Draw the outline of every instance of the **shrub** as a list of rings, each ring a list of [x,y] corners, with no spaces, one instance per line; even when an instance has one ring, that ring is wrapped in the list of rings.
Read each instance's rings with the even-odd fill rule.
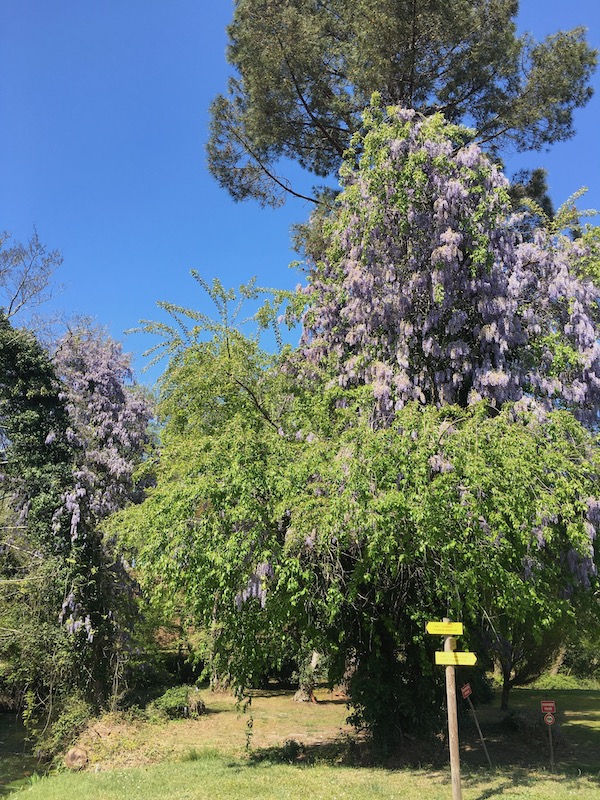
[[[160,719],[196,718],[205,712],[205,705],[196,687],[184,685],[170,688],[149,704],[146,711],[149,718],[156,717]]]
[[[82,696],[79,692],[75,692],[63,699],[56,714],[42,726],[43,720],[35,718],[28,713],[31,705],[26,696],[23,715],[25,723],[29,729],[31,737],[35,740],[37,756],[42,760],[50,760],[74,744],[78,737],[86,727],[93,714],[92,707]]]
[[[597,689],[600,684],[600,682],[592,678],[583,678],[573,675],[559,673],[557,674],[544,674],[538,680],[531,684],[531,688],[543,690],[556,690]]]

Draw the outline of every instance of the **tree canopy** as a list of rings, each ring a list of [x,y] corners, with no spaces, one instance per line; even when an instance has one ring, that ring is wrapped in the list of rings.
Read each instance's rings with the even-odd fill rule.
[[[426,115],[442,112],[447,120],[472,126],[478,141],[496,150],[508,146],[521,150],[538,149],[573,136],[573,111],[587,102],[592,92],[588,82],[596,63],[596,52],[587,45],[584,28],[558,32],[537,43],[528,33],[517,37],[515,21],[519,4],[514,0],[340,0],[237,0],[229,34],[228,58],[234,70],[226,94],[218,95],[212,106],[211,136],[208,146],[209,166],[216,179],[238,201],[252,196],[264,204],[281,203],[292,184],[280,174],[280,161],[290,159],[321,178],[335,173],[354,133],[361,128],[361,114],[373,92],[380,92],[384,103],[414,109]]]

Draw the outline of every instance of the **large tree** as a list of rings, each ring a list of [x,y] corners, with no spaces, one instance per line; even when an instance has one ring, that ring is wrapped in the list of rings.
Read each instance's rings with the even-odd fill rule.
[[[506,699],[513,680],[534,675],[546,652],[586,604],[596,578],[599,458],[594,430],[600,402],[600,358],[594,238],[589,232],[576,243],[559,232],[561,212],[553,229],[537,229],[511,210],[506,180],[464,129],[437,116],[372,104],[342,168],[344,185],[331,214],[317,225],[321,257],[309,266],[303,341],[298,349],[273,361],[227,324],[226,301],[234,298],[221,288],[221,325],[193,312],[191,332],[170,339],[172,357],[162,385],[163,439],[156,483],[143,505],[125,510],[115,519],[149,589],[163,604],[168,597],[210,632],[212,664],[244,688],[271,662],[312,647],[329,653],[332,681],[347,676],[355,722],[367,725],[380,742],[422,726],[435,708],[439,682],[423,623],[446,615],[467,621],[472,644],[485,648],[502,666]],[[179,322],[184,310],[170,307]]]
[[[380,745],[425,728],[440,707],[441,672],[432,665],[435,643],[424,632],[425,621],[447,615],[465,621],[472,647],[492,638],[510,642],[525,624],[539,641],[572,620],[595,575],[593,543],[597,527],[598,466],[592,436],[566,412],[552,412],[542,420],[509,404],[499,413],[484,403],[469,408],[405,405],[387,427],[373,425],[378,408],[371,387],[343,388],[323,376],[309,388],[279,369],[266,369],[270,360],[250,341],[234,334],[193,345],[171,365],[163,390],[164,429],[156,482],[144,503],[121,512],[113,522],[133,556],[145,587],[161,607],[180,610],[208,633],[210,666],[243,690],[253,686],[258,677],[288,656],[303,656],[311,647],[330,656],[330,681],[347,681],[355,723],[368,726]]]
[[[598,400],[597,291],[588,274],[593,251],[542,230],[523,243],[519,223],[509,212],[506,182],[475,144],[465,144],[465,132],[437,117],[423,119],[402,111],[373,108],[366,117],[358,169],[349,155],[345,187],[325,228],[326,256],[310,270],[302,347],[275,363],[235,331],[194,315],[193,336],[172,339],[173,355],[162,386],[163,440],[157,483],[142,506],[130,508],[117,519],[148,587],[162,603],[169,597],[209,631],[214,668],[229,673],[237,686],[248,686],[269,663],[313,646],[331,655],[331,680],[348,677],[355,722],[367,725],[379,741],[422,726],[436,706],[436,676],[423,622],[448,614],[468,621],[473,643],[497,658],[504,671],[505,699],[516,676],[531,677],[542,663],[536,656],[550,647],[586,601],[596,568],[598,458],[594,437],[577,422],[572,411],[595,424]],[[522,656],[523,630],[527,630],[529,653]]]
[[[228,59],[235,70],[226,94],[217,96],[212,105],[211,136],[208,147],[210,169],[218,181],[238,200],[253,197],[265,204],[281,203],[292,186],[280,173],[282,160],[290,159],[321,178],[335,173],[354,133],[361,128],[361,113],[373,92],[379,92],[385,103],[415,109],[424,114],[443,112],[447,119],[474,127],[477,140],[494,149],[510,146],[519,150],[534,150],[573,136],[573,111],[590,99],[589,78],[596,64],[596,53],[587,45],[583,28],[559,32],[538,43],[529,35],[516,35],[517,0],[338,0],[237,0],[229,35]]]

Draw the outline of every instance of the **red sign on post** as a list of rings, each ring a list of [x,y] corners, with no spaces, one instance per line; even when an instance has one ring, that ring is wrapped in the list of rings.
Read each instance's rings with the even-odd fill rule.
[[[461,692],[463,699],[467,699],[472,693],[472,688],[471,690],[470,684],[467,683],[461,687]]]
[[[544,717],[544,722],[549,726],[553,725],[555,721],[555,716],[551,713],[546,713]]]
[[[541,712],[544,714],[555,714],[556,710],[555,701],[551,701],[541,701]]]

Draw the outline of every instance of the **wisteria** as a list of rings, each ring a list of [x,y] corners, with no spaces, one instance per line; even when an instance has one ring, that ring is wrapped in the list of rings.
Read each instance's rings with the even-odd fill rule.
[[[69,536],[73,565],[69,591],[59,618],[72,635],[84,629],[88,643],[93,642],[95,634],[105,618],[110,619],[109,627],[116,621],[111,615],[111,596],[119,590],[117,584],[124,579],[119,565],[113,564],[105,552],[99,527],[104,519],[131,501],[133,486],[133,472],[142,457],[147,441],[147,430],[151,409],[148,400],[133,383],[129,360],[119,344],[99,330],[80,328],[68,334],[59,344],[54,357],[54,367],[62,383],[61,399],[67,412],[68,426],[64,434],[74,455],[72,483],[54,514],[53,523],[56,535]],[[95,588],[104,579],[104,596]],[[90,581],[95,569],[99,576]]]
[[[258,564],[255,570],[248,579],[246,587],[235,596],[235,604],[238,611],[241,609],[244,603],[253,598],[258,599],[262,608],[266,606],[267,590],[267,584],[269,579],[273,577],[274,573],[273,566],[268,562],[263,562]]]
[[[151,412],[147,398],[132,385],[132,374],[128,357],[123,352],[120,344],[105,336],[100,331],[80,330],[69,334],[59,343],[54,359],[54,365],[63,383],[62,399],[67,409],[70,424],[66,434],[70,443],[80,455],[74,474],[74,487],[65,495],[63,508],[58,510],[55,521],[57,525],[63,513],[69,514],[71,539],[76,540],[80,534],[83,508],[92,525],[122,507],[129,499],[132,488],[132,475],[147,442],[147,427]]]
[[[483,398],[498,407],[507,401],[536,402],[539,409],[568,408],[584,421],[595,424],[600,406],[600,346],[595,316],[599,287],[578,278],[573,265],[585,254],[578,242],[539,229],[524,242],[518,216],[510,214],[506,177],[470,139],[468,131],[445,123],[441,116],[423,119],[408,110],[371,108],[365,115],[365,134],[358,139],[342,171],[344,189],[326,230],[329,243],[325,258],[311,266],[306,294],[309,306],[304,318],[303,354],[310,362],[329,368],[343,386],[371,384],[382,420],[389,419],[408,402],[467,405]],[[358,152],[362,153],[358,169],[354,165]]]
[[[83,628],[87,634],[86,638],[87,642],[91,644],[94,639],[94,632],[89,614],[83,614],[83,608],[80,602],[78,602],[74,593],[70,592],[64,600],[59,617],[59,622],[65,625],[68,633],[75,634]]]

